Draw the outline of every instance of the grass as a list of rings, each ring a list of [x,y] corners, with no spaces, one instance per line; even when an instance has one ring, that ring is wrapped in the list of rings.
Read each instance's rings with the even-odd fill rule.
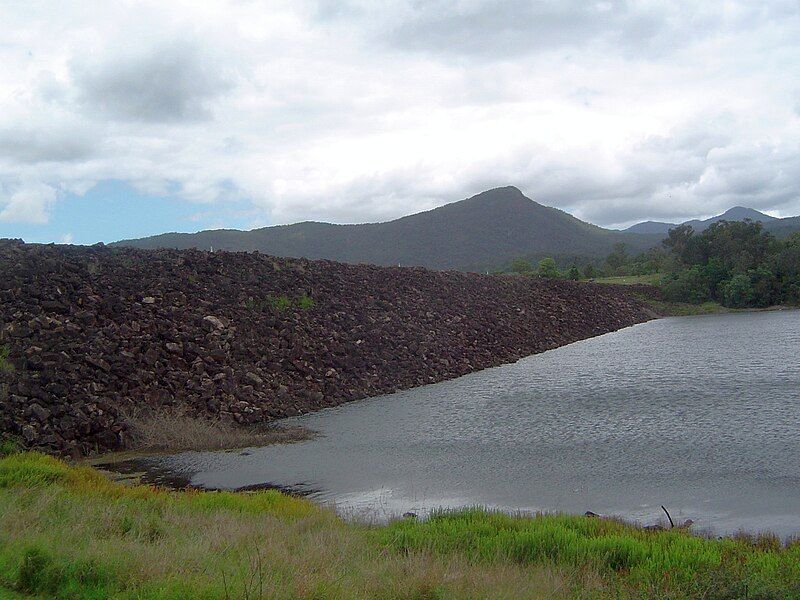
[[[663,273],[657,273],[653,274],[624,276],[604,277],[596,278],[592,280],[593,282],[607,284],[628,285],[641,284],[658,285],[663,277]]]
[[[783,546],[773,538],[708,540],[679,531],[649,532],[612,520],[562,516],[517,517],[476,509],[438,513],[425,520],[404,519],[383,526],[348,523],[308,501],[271,490],[248,493],[169,491],[143,486],[129,487],[114,483],[88,467],[75,467],[38,453],[15,453],[0,459],[0,594],[57,598],[382,598],[433,599],[456,598],[800,598],[800,545]]]
[[[156,412],[146,413],[132,413],[125,416],[130,428],[129,449],[152,452],[175,452],[191,450],[213,450],[230,449],[306,440],[314,436],[313,431],[299,427],[279,427],[257,424],[244,426],[236,423],[219,420],[211,420],[194,417],[181,410],[161,410]]]
[[[306,294],[303,294],[294,300],[285,295],[276,296],[270,295],[266,296],[263,300],[249,298],[245,301],[244,305],[246,309],[263,311],[269,309],[279,313],[295,307],[302,311],[309,310],[315,306],[314,300]]]
[[[0,373],[9,372],[13,371],[13,366],[9,360],[10,352],[10,348],[6,345],[0,347]]]
[[[732,312],[735,310],[723,306],[716,302],[705,302],[700,304],[696,304],[673,302],[658,300],[648,297],[640,296],[645,302],[651,306],[656,313],[663,316],[685,316],[715,314]]]

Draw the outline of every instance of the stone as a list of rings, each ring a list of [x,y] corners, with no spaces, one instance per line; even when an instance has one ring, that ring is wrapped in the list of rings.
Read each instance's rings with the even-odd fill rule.
[[[44,423],[51,415],[51,411],[41,406],[37,403],[30,404],[30,410],[33,414],[40,422]]]
[[[220,330],[225,328],[225,325],[222,320],[217,317],[210,315],[208,315],[203,318],[204,323],[211,326],[214,329]]]
[[[611,285],[598,289],[586,284],[406,268],[400,269],[261,256],[242,252],[213,254],[197,250],[142,250],[120,247],[69,247],[4,241],[0,243],[3,285],[0,291],[0,346],[9,346],[13,372],[0,372],[0,386],[8,389],[0,404],[0,432],[21,436],[26,446],[69,455],[117,449],[126,440],[125,414],[179,409],[198,416],[250,423],[275,419],[446,379],[650,319],[653,315],[630,292]],[[305,293],[314,300],[314,310],[304,310],[295,303]],[[285,295],[293,304],[278,310],[269,301]]]

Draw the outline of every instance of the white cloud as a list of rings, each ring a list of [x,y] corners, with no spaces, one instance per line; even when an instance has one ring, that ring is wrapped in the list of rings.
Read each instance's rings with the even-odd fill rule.
[[[48,222],[50,208],[57,196],[57,190],[47,185],[34,183],[13,192],[10,196],[0,212],[0,221],[11,223],[34,223],[38,224]]]
[[[515,184],[538,200],[609,226],[647,218],[676,219],[711,214],[736,203],[787,214],[800,214],[800,113],[800,11],[793,1],[760,3],[608,2],[600,3],[461,0],[457,2],[199,1],[105,3],[52,2],[0,4],[0,190],[58,189],[82,193],[95,181],[123,180],[148,193],[175,195],[199,206],[242,199],[252,204],[254,224],[311,219],[343,222],[388,219],[464,197],[496,185]],[[20,214],[42,221],[54,199],[16,201],[8,193],[1,219]]]

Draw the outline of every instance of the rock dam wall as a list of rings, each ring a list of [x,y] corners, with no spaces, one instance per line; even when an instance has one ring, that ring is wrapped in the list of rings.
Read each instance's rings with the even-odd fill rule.
[[[623,288],[565,281],[538,280],[520,276],[497,276],[277,258],[260,254],[24,244],[0,240],[0,348],[7,349],[6,367],[0,373],[0,435],[13,434],[27,446],[54,452],[80,455],[126,447],[129,435],[125,414],[134,409],[156,410],[180,408],[196,416],[229,419],[243,424],[261,422],[452,378],[648,320],[654,314]]]

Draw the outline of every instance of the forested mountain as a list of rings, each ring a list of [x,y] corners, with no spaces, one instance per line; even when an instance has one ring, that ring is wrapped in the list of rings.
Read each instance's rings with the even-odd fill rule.
[[[584,222],[560,210],[542,205],[526,197],[516,187],[503,187],[490,190],[467,199],[384,223],[343,225],[309,222],[244,231],[234,230],[211,230],[192,234],[171,233],[140,239],[122,241],[117,244],[141,248],[191,248],[242,251],[258,251],[274,255],[385,265],[412,265],[440,269],[454,269],[480,271],[497,268],[517,257],[536,258],[546,256],[563,257],[600,257],[608,254],[616,242],[624,242],[632,250],[643,250],[659,242],[660,236],[646,236],[609,230]]]

